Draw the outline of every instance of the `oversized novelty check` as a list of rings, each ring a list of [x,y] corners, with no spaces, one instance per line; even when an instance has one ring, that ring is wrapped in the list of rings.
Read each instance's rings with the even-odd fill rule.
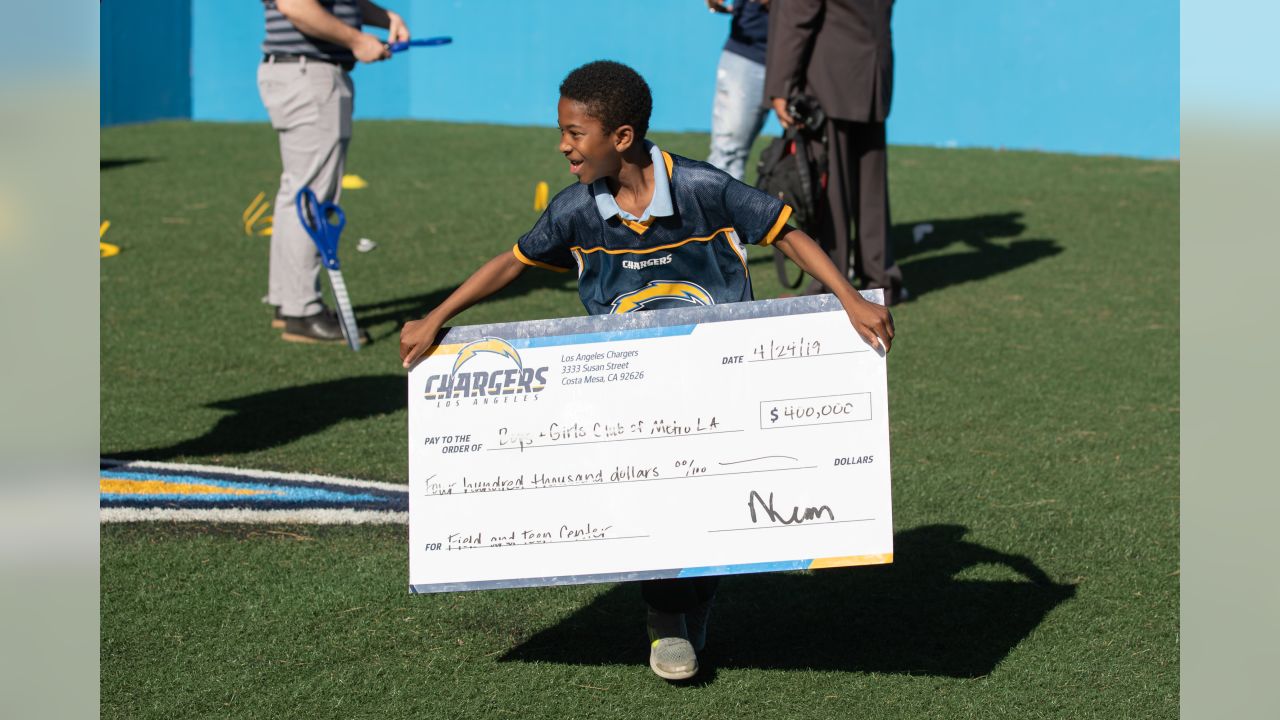
[[[834,296],[820,296],[626,314],[455,328],[409,374],[410,589],[417,593],[776,571],[892,562],[891,489],[885,358],[857,335]]]

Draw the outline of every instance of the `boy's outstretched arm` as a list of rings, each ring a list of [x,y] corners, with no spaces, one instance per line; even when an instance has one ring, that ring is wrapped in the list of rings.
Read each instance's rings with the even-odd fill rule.
[[[886,353],[889,351],[894,335],[893,317],[887,308],[865,300],[851,285],[816,242],[804,232],[794,228],[789,228],[773,242],[783,253],[804,271],[830,289],[840,301],[857,333],[873,347],[881,345]]]
[[[401,331],[400,350],[403,367],[408,368],[434,344],[437,334],[448,320],[490,295],[504,288],[518,277],[527,266],[518,260],[511,251],[506,251],[488,261],[477,270],[438,306],[427,314],[423,319],[406,323]]]

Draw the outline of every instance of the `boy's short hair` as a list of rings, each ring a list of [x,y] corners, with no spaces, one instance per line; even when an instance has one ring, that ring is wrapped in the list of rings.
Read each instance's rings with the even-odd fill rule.
[[[560,86],[560,96],[584,104],[590,115],[600,120],[606,132],[610,132],[623,125],[633,126],[638,140],[643,140],[646,134],[652,107],[651,91],[644,79],[632,68],[614,61],[595,61],[577,68],[569,73]]]

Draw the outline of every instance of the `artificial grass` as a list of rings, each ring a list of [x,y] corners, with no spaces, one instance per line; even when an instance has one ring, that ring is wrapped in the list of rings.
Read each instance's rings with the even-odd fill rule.
[[[404,528],[104,526],[102,550],[102,716],[531,717],[736,716],[803,717],[1171,717],[1177,714],[1178,426],[1177,163],[1043,154],[893,147],[890,152],[895,247],[914,301],[894,309],[899,334],[889,361],[896,542],[894,566],[729,578],[717,616],[712,673],[692,687],[667,687],[645,669],[639,600],[629,586],[583,586],[408,597]],[[402,122],[359,122],[347,169],[369,180],[370,188],[345,193],[344,272],[360,317],[376,342],[362,351],[281,343],[264,304],[267,239],[243,235],[239,214],[258,191],[274,192],[279,163],[268,126],[167,123],[107,129],[102,132],[102,213],[122,254],[102,260],[102,454],[403,480],[406,470],[404,376],[397,359],[398,324],[422,314],[485,259],[506,249],[534,221],[534,184],[568,185],[554,130]],[[582,314],[571,277],[531,270],[509,291],[458,318],[459,324]],[[757,298],[778,295],[769,250],[751,252]],[[654,140],[673,153],[704,157],[706,136],[657,134]],[[380,243],[370,254],[352,252],[359,236]],[[935,230],[916,244],[910,228],[925,221]]]

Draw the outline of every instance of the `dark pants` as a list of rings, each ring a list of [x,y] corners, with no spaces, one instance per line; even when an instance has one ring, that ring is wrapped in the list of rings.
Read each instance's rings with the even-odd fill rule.
[[[698,606],[714,597],[720,578],[716,576],[707,577],[666,579],[641,581],[641,594],[648,606],[655,611],[667,613],[683,613],[691,611]]]
[[[902,273],[894,260],[889,238],[890,218],[887,170],[887,154],[884,124],[833,120],[827,122],[828,177],[825,206],[819,210],[816,241],[829,253],[834,264],[848,277],[850,260],[854,263],[855,277],[860,280],[862,289],[884,288],[887,296],[897,293],[902,285]],[[815,280],[806,292],[812,294],[826,291]],[[856,234],[850,238],[850,223],[856,228]]]

